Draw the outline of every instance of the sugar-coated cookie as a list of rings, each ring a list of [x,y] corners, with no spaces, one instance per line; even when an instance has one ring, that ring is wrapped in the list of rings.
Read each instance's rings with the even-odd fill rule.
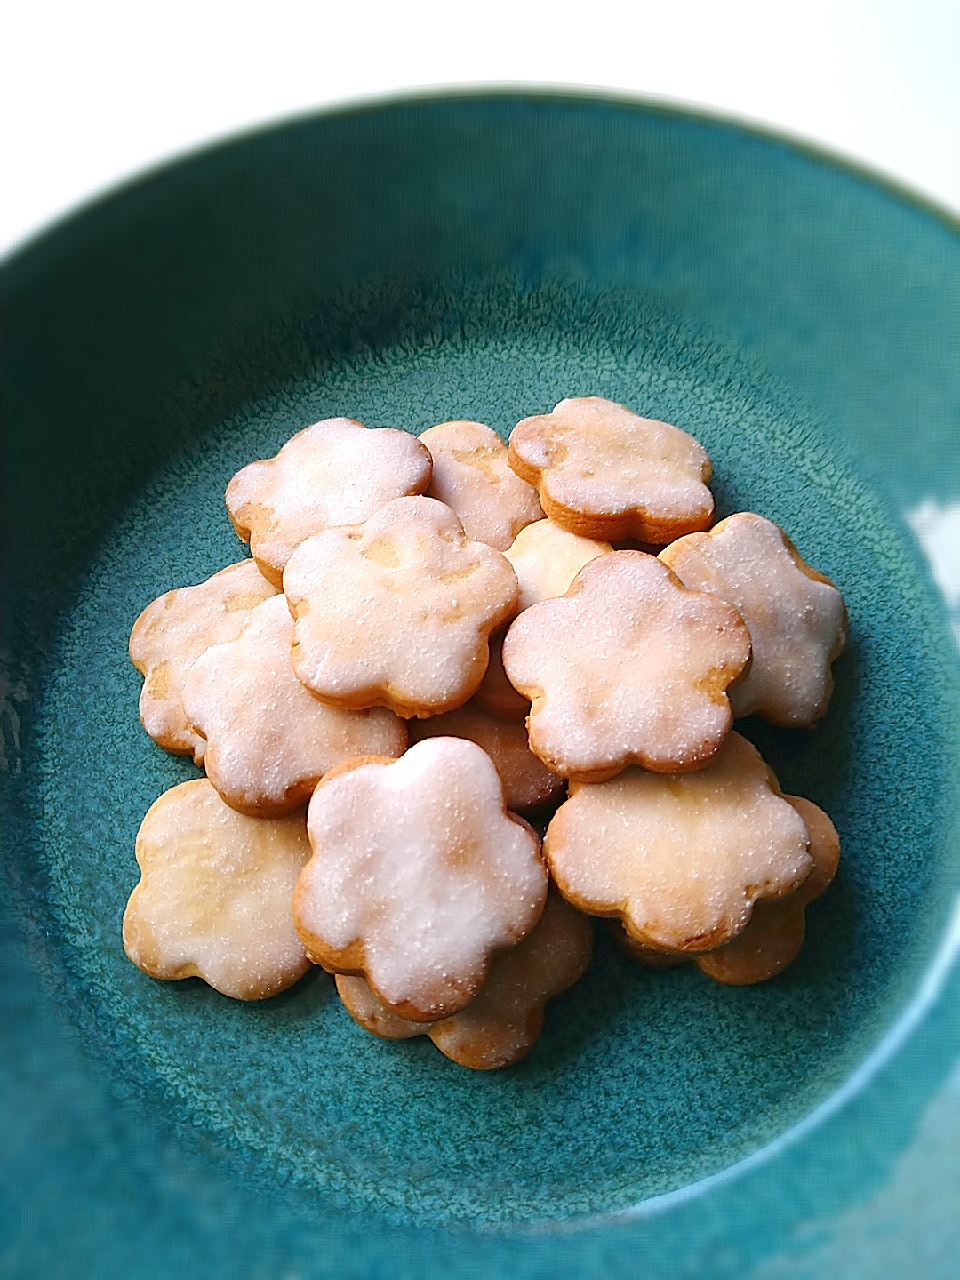
[[[526,729],[522,722],[497,718],[487,712],[473,699],[462,707],[442,715],[410,722],[411,741],[420,741],[429,737],[447,736],[467,739],[476,743],[490,756],[501,778],[507,809],[522,810],[533,808],[556,796],[563,788],[563,779],[551,771],[530,751]]]
[[[149,976],[167,980],[198,976],[225,995],[250,1001],[267,997],[293,984],[309,969],[309,962],[291,921],[291,905],[295,883],[310,854],[304,815],[268,820],[245,817],[225,804],[207,779],[184,782],[161,795],[143,818],[135,847],[142,878],[130,897],[123,919],[124,947],[129,958]]]
[[[509,625],[495,629],[490,638],[488,666],[474,696],[475,702],[490,714],[502,719],[524,721],[530,710],[530,700],[517,692],[507,678],[502,661],[502,647]]]
[[[427,495],[444,502],[456,512],[469,539],[485,543],[502,552],[508,547],[523,527],[541,518],[542,513],[535,489],[517,476],[509,465],[506,446],[494,430],[481,423],[469,421],[450,421],[428,429],[418,438],[429,449],[433,462],[433,473]]]
[[[804,820],[810,840],[810,852],[813,864],[810,873],[797,889],[781,898],[758,900],[745,927],[731,940],[711,951],[695,955],[658,950],[632,940],[617,920],[610,921],[611,933],[621,949],[646,967],[660,969],[692,960],[707,976],[727,985],[752,985],[775,977],[795,958],[804,940],[806,906],[826,890],[835,875],[840,855],[839,839],[830,818],[812,802],[801,797],[784,796]]]
[[[497,772],[487,754],[473,742],[452,738],[434,738],[416,744],[397,761],[350,761],[330,771],[318,786],[308,808],[308,831],[314,854],[298,881],[294,899],[294,920],[309,957],[329,970],[365,977],[377,995],[393,1012],[417,1021],[435,1021],[458,1012],[476,995],[485,980],[493,954],[519,942],[537,923],[546,900],[547,878],[536,835],[526,822],[507,813]]]
[[[780,793],[775,776],[752,745],[738,733],[731,733],[710,765],[694,773],[664,775],[633,768],[600,785],[571,784],[570,795],[548,826],[543,852],[563,896],[586,913],[618,918],[636,943],[666,951],[703,952],[727,942],[745,927],[757,899],[780,898],[798,887],[811,872],[810,838],[803,818]]]
[[[414,1022],[400,1017],[381,1002],[363,978],[337,974],[336,985],[344,1005],[359,1024],[378,1036],[398,1040],[426,1034],[449,1059],[473,1069],[493,1069],[511,1065],[527,1054],[540,1036],[546,1002],[572,986],[585,972],[591,956],[593,937],[590,922],[555,893],[550,893],[541,918],[531,933],[514,947],[499,954],[491,964],[489,976],[475,999],[459,1013],[435,1023]]]
[[[687,535],[663,550],[659,556],[689,588],[717,595],[738,609],[751,635],[753,662],[728,692],[736,716],[758,713],[773,722],[786,725],[812,725],[825,713],[833,687],[831,664],[843,649],[848,621],[841,594],[830,580],[806,564],[781,529],[771,521],[751,513],[740,513],[723,520],[709,532]]]
[[[237,639],[208,648],[186,673],[183,684],[183,706],[192,725],[207,743],[203,761],[208,776],[225,802],[250,816],[279,817],[306,803],[321,775],[346,758],[372,754],[395,756],[404,752],[408,741],[405,722],[387,708],[349,711],[324,705],[299,682],[290,663],[293,621],[284,596],[274,596],[250,612]]]
[[[750,985],[767,980],[783,970],[797,955],[805,938],[805,907],[825,891],[835,876],[840,854],[840,846],[835,827],[827,815],[812,802],[802,797],[784,796],[804,820],[810,839],[810,849],[813,865],[811,872],[796,890],[784,898],[757,902],[745,928],[727,944],[697,958],[698,967],[711,978],[727,985]]]
[[[409,433],[391,428],[370,429],[347,418],[334,418],[315,423],[291,437],[274,458],[252,462],[233,477],[226,490],[226,508],[239,538],[250,543],[252,554],[265,576],[279,587],[289,554],[305,539],[330,527],[360,523],[389,501],[402,496],[422,493],[430,483],[432,464],[428,449]]]
[[[544,513],[566,529],[585,537],[610,541],[633,537],[660,547],[682,535],[708,527],[714,510],[713,497],[706,485],[713,469],[707,453],[697,441],[674,425],[643,418],[619,404],[597,397],[579,397],[561,401],[552,412],[519,421],[509,440],[509,462],[519,476],[537,488]]]
[[[612,777],[630,763],[669,773],[701,767],[714,754],[730,728],[732,715],[725,688],[741,673],[751,654],[748,633],[736,610],[714,596],[688,591],[658,559],[634,550],[599,555],[580,571],[566,595],[531,606],[513,622],[502,647],[504,667],[512,685],[533,702],[528,724],[531,748],[555,773],[596,783]]]
[[[200,764],[206,743],[190,724],[182,704],[183,679],[193,662],[209,647],[236,638],[250,610],[278,592],[263,576],[252,559],[226,568],[200,584],[168,591],[146,607],[134,623],[128,649],[134,666],[146,677],[140,696],[140,716],[147,733],[162,747],[175,754],[192,753]]]
[[[518,613],[541,601],[566,594],[578,571],[597,556],[613,551],[610,543],[581,537],[566,530],[552,520],[542,519],[526,526],[504,553],[516,572],[519,584]]]
[[[355,709],[382,704],[407,717],[439,714],[465,703],[477,689],[488,663],[490,633],[514,613],[517,591],[515,572],[501,554],[485,544],[468,540],[456,515],[445,504],[426,497],[408,497],[387,504],[361,525],[328,530],[303,542],[291,556],[284,575],[284,589],[295,619],[292,659],[298,678],[324,702]]]

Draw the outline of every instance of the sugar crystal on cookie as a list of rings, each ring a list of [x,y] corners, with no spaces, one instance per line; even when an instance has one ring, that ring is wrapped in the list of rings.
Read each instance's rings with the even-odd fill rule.
[[[633,762],[664,773],[699,767],[711,758],[729,729],[733,715],[725,691],[749,660],[749,636],[736,610],[713,596],[687,591],[663,564],[642,552],[622,551],[598,556],[581,570],[567,594],[532,606],[513,622],[502,647],[505,670],[514,688],[533,701],[528,723],[531,749],[559,775],[601,782]]]
[[[142,875],[127,904],[123,924],[124,947],[131,960],[152,977],[169,980],[197,976],[226,995],[247,1000],[261,999],[288,987],[305,973],[310,965],[292,924],[291,905],[295,882],[310,853],[303,815],[270,820],[256,819],[239,814],[223,802],[207,779],[185,782],[164,793],[147,812],[138,833],[136,851]]]
[[[707,951],[732,938],[747,924],[755,900],[784,896],[801,885],[813,868],[806,825],[797,810],[782,797],[772,772],[748,740],[732,732],[711,764],[696,772],[665,776],[634,767],[599,785],[572,784],[570,795],[550,823],[543,848],[555,880],[564,897],[587,913],[619,917],[636,943],[669,951]]]
[[[183,681],[193,662],[210,646],[232,640],[239,634],[248,613],[263,601],[277,594],[278,588],[266,580],[252,560],[246,560],[222,570],[198,585],[170,590],[148,605],[135,621],[128,648],[133,665],[146,677],[140,698],[140,716],[146,731],[159,745],[176,754],[192,753],[198,763],[202,760],[206,742],[189,721],[182,703]]]
[[[422,496],[390,502],[362,525],[327,531],[303,543],[292,556],[284,574],[284,589],[295,619],[293,663],[299,679],[324,702],[349,708],[384,705],[405,716],[438,714],[463,704],[477,690],[488,664],[490,633],[514,613],[517,589],[515,572],[501,554],[485,544],[468,540],[456,515],[442,503]]]
[[[407,432],[391,428],[370,429],[350,419],[338,418],[319,421],[291,437],[274,458],[252,462],[233,477],[226,490],[226,506],[239,537],[250,542],[252,555],[269,581],[281,586],[284,567],[293,550],[306,538],[329,527],[358,523],[396,497],[424,492],[430,480],[432,466],[429,451]]]
[[[736,715],[760,714],[779,724],[812,725],[825,713],[833,686],[831,664],[844,647],[847,621],[841,594],[831,581],[805,563],[783,531],[771,521],[752,513],[741,513],[727,518],[708,533],[692,534],[676,541],[659,556],[690,589],[712,592],[738,609],[746,624],[752,641],[752,663],[728,692]]]
[[[352,711],[326,706],[313,697],[296,678],[291,661],[293,622],[285,598],[277,595],[250,612],[238,637],[227,644],[212,646],[193,664],[184,681],[183,704],[194,728],[206,739],[205,770],[222,797],[233,807],[257,817],[279,816],[305,804],[324,772],[346,758],[369,754],[399,755],[408,744],[405,723],[386,707]]]
[[[437,1022],[420,1023],[399,1017],[380,1000],[362,978],[338,974],[336,982],[341,999],[355,1021],[375,1034],[388,1039],[405,1039],[424,1034],[451,1060],[475,1069],[496,1069],[516,1062],[532,1048],[542,1029],[545,1003],[577,981],[589,964],[594,939],[589,921],[552,891],[537,926],[519,943],[494,958],[487,981],[476,998],[459,1013]]]
[[[514,568],[519,581],[518,613],[541,601],[565,594],[579,570],[598,556],[612,551],[611,543],[581,537],[566,530],[552,520],[544,519],[531,524],[521,531],[504,554]]]
[[[520,477],[537,486],[542,507],[546,515],[576,535],[610,541],[632,537],[658,545],[709,525],[715,505],[707,484],[713,468],[704,447],[681,429],[659,420],[644,418],[623,406],[599,397],[579,397],[561,401],[550,414],[539,415],[519,421],[509,440],[510,464]]]
[[[517,942],[533,928],[543,908],[548,883],[536,835],[526,823],[506,813],[499,778],[489,757],[474,743],[452,738],[435,738],[417,744],[398,760],[349,763],[332,771],[318,787],[310,804],[308,827],[314,855],[298,882],[294,908],[296,926],[311,958],[334,971],[364,975],[385,1004],[402,1016],[424,1021],[448,1016],[468,1004],[483,984],[493,953]]]
[[[778,974],[796,957],[804,941],[806,906],[824,892],[836,873],[840,852],[836,830],[827,815],[812,802],[802,797],[783,796],[804,820],[809,838],[812,869],[799,887],[782,897],[756,900],[746,925],[732,939],[709,951],[698,953],[668,952],[634,941],[619,923],[611,922],[613,935],[620,948],[647,967],[660,968],[691,960],[707,976],[726,985],[750,985],[768,980]]]
[[[473,421],[451,421],[430,428],[418,438],[429,449],[433,462],[433,474],[427,494],[444,502],[456,512],[468,537],[504,551],[524,526],[541,518],[542,514],[535,489],[517,476],[509,466],[506,445],[489,426]]]

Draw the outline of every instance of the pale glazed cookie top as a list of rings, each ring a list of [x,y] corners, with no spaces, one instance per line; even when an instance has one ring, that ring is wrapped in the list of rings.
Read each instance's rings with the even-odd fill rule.
[[[453,738],[435,738],[415,744],[400,760],[348,763],[331,771],[316,789],[308,810],[308,829],[314,855],[299,879],[294,900],[294,919],[309,956],[330,970],[364,975],[381,999],[404,1017],[427,1022],[459,1012],[479,991],[494,953],[515,944],[533,928],[542,911],[548,887],[537,836],[523,820],[506,814],[498,775],[488,756],[475,743]]]
[[[481,423],[469,421],[450,421],[428,429],[418,437],[429,450],[433,461],[433,475],[427,494],[444,502],[456,512],[468,538],[485,543],[501,551],[505,550],[524,526],[541,518],[542,513],[535,489],[517,476],[509,465],[506,446],[494,430]]]
[[[278,817],[306,802],[321,776],[334,765],[350,757],[372,754],[399,755],[407,748],[406,724],[386,707],[353,712],[325,706],[306,690],[294,673],[291,660],[293,622],[284,596],[275,596],[249,613],[237,639],[210,648],[195,662],[184,678],[183,705],[193,726],[207,741],[204,763],[209,778],[228,805],[253,816]]]
[[[295,619],[292,663],[300,680],[326,702],[350,708],[385,705],[405,716],[438,714],[466,702],[479,685],[488,662],[490,632],[514,613],[517,589],[515,572],[501,554],[483,543],[468,541],[455,514],[444,504],[426,497],[409,497],[390,502],[362,525],[329,530],[302,543],[291,557],[284,575],[285,592]]]
[[[674,543],[659,556],[690,589],[716,594],[738,609],[751,635],[753,654],[751,666],[728,692],[735,715],[758,714],[783,725],[813,725],[825,712],[834,686],[830,666],[844,646],[847,622],[842,596],[831,581],[806,565],[782,530],[771,521],[751,513],[740,513],[724,520],[708,533],[694,533]]]
[[[610,543],[581,537],[566,530],[550,519],[542,519],[525,527],[504,554],[513,566],[519,582],[518,613],[543,600],[564,595],[581,568],[595,558],[612,550]]]
[[[509,440],[509,462],[518,475],[538,488],[541,505],[546,515],[577,535],[611,541],[631,537],[661,546],[679,536],[708,527],[714,510],[713,498],[706,484],[713,470],[707,452],[691,436],[670,424],[641,417],[625,407],[599,397],[580,397],[561,401],[551,413],[524,419],[515,428]]]
[[[391,499],[423,492],[430,482],[432,464],[428,449],[409,433],[393,428],[370,429],[344,417],[317,422],[294,435],[273,458],[252,462],[234,476],[226,489],[226,504],[231,521],[242,540],[250,542],[252,555],[268,579],[280,587],[284,566],[293,550],[305,539],[329,527],[360,523]]]
[[[135,847],[142,878],[129,899],[123,922],[124,947],[129,958],[146,973],[161,980],[198,976],[225,995],[248,1000],[265,998],[295,983],[310,966],[292,923],[291,905],[295,882],[310,853],[303,814],[271,821],[246,817],[225,805],[207,779],[184,782],[161,795],[143,818]]]
[[[779,897],[797,888],[812,870],[806,824],[795,808],[781,796],[774,775],[753,746],[737,733],[731,733],[711,764],[695,773],[660,775],[633,768],[600,785],[571,784],[570,795],[549,825],[543,849],[560,891],[572,903],[588,913],[619,918],[633,941],[670,951],[708,951],[735,936],[747,923],[755,900]]]
[[[713,596],[688,591],[658,559],[634,550],[601,555],[581,569],[567,595],[532,606],[513,621],[503,646],[504,667],[513,687],[533,701],[528,723],[531,748],[554,772],[586,781],[603,781],[633,762],[663,773],[699,768],[714,754],[728,731],[732,716],[725,690],[749,660],[749,638],[743,622],[732,607]]]
[[[193,753],[198,764],[202,761],[205,741],[191,726],[182,705],[182,681],[191,664],[209,647],[236,638],[250,610],[278,592],[263,576],[252,559],[227,567],[200,584],[168,591],[146,607],[134,624],[129,643],[130,658],[146,679],[140,697],[140,717],[146,731],[160,746],[179,754]]]
[[[563,788],[563,780],[544,765],[530,750],[526,729],[523,722],[498,718],[488,713],[473,699],[462,707],[445,714],[410,722],[410,735],[414,742],[430,737],[447,736],[467,739],[476,743],[490,756],[500,776],[508,809],[521,810],[536,807],[556,795]]]
[[[550,893],[542,915],[534,930],[516,946],[495,956],[486,982],[477,997],[462,1012],[435,1023],[415,1022],[398,1016],[377,997],[363,978],[337,974],[336,985],[345,1007],[361,1026],[386,1039],[403,1039],[426,1034],[447,1057],[461,1065],[476,1069],[498,1069],[520,1060],[535,1045],[543,1025],[545,1002],[572,986],[587,969],[594,941],[590,922],[555,893]]]

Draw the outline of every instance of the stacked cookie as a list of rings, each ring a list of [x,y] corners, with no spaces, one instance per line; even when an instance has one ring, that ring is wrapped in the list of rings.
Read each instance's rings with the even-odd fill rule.
[[[780,529],[758,515],[738,514],[711,529],[710,459],[684,431],[591,396],[519,423],[507,448],[482,423],[446,422],[420,437],[334,418],[305,429],[271,459],[246,466],[227,487],[227,511],[254,558],[149,604],[132,629],[130,656],[145,676],[140,718],[166,750],[192,753],[208,777],[171,789],[149,810],[137,839],[141,876],[123,920],[127,955],[155,978],[202,977],[224,993],[253,1000],[290,986],[314,961],[335,974],[342,1002],[359,1024],[387,1039],[426,1035],[451,1059],[481,1069],[515,1062],[537,1040],[547,1000],[574,983],[590,962],[592,915],[608,917],[624,950],[650,966],[691,960],[717,981],[748,984],[776,974],[800,949],[805,905],[831,881],[840,851],[830,820],[809,801],[784,795],[754,747],[730,729],[734,714],[758,713],[784,725],[812,725],[825,711],[847,621],[838,589],[804,563]],[[568,790],[542,842],[524,818]]]

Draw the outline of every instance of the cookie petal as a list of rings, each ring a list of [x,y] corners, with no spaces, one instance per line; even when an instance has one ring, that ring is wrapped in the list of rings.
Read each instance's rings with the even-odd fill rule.
[[[633,768],[600,785],[571,784],[570,796],[549,824],[543,850],[561,893],[582,911],[620,919],[633,941],[662,951],[705,952],[731,939],[745,927],[756,900],[785,896],[804,882],[812,867],[807,828],[795,808],[781,796],[774,777],[753,745],[733,732],[710,765],[692,774],[660,775]]]

